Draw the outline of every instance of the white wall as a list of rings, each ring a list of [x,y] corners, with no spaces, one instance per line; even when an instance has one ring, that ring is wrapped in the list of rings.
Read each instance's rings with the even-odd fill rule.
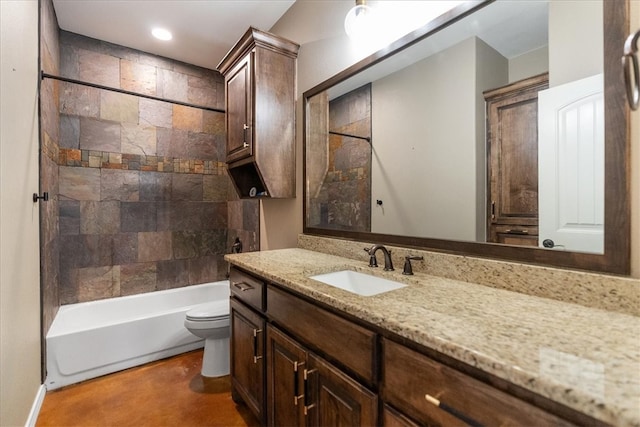
[[[373,135],[372,193],[372,232],[471,241],[486,241],[486,153],[485,104],[483,91],[508,84],[509,65],[507,59],[478,38],[470,38],[437,54],[373,83],[372,94]],[[376,199],[384,201],[382,206],[376,206]]]
[[[38,72],[38,2],[34,0],[1,0],[0,5],[1,56],[0,87],[1,96],[0,119],[0,426],[24,425],[41,384],[39,262],[39,225],[38,205],[31,202],[31,195],[38,190],[38,133],[37,94]]]
[[[476,40],[472,38],[389,76],[374,82],[372,89],[372,146],[372,232],[463,240],[476,240],[476,206],[475,57]],[[383,201],[382,207],[375,204],[376,198]]]
[[[487,217],[487,167],[486,126],[486,104],[483,92],[489,89],[497,88],[509,83],[511,64],[507,59],[479,38],[476,44],[476,90],[475,106],[476,156],[476,205],[478,209],[476,220],[476,241],[486,241]]]
[[[547,45],[546,47],[539,48],[516,57],[509,59],[509,81],[510,83],[518,81],[531,76],[541,74],[549,70],[549,50]]]
[[[599,23],[603,21],[602,1],[563,1],[553,0],[549,4],[549,86],[552,87],[601,73],[604,67],[602,57],[597,55],[579,54],[586,49],[590,52],[603,52],[603,26]],[[567,52],[576,52],[568,56]],[[589,27],[589,31],[584,30]]]

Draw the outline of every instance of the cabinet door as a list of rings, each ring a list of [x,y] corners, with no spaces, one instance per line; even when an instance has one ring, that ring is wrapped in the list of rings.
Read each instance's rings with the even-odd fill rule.
[[[391,407],[385,404],[382,411],[382,425],[385,427],[418,427],[418,425],[408,418],[402,414]]]
[[[264,332],[265,320],[238,301],[232,298],[230,303],[231,319],[231,375],[234,397],[240,397],[256,416],[259,420],[263,420],[264,412]]]
[[[253,53],[248,53],[229,73],[226,77],[226,95],[227,99],[226,106],[227,153],[227,163],[251,156],[253,152],[252,104],[252,61]]]
[[[268,424],[274,426],[300,426],[304,425],[303,407],[304,403],[304,386],[303,379],[306,357],[306,352],[299,344],[270,325],[267,325],[267,404]]]
[[[487,93],[487,124],[489,204],[488,209],[488,241],[502,243],[530,245],[537,246],[538,201],[538,91],[548,86],[546,74],[514,83],[508,86]]]
[[[307,416],[307,425],[314,426],[372,426],[378,424],[378,400],[376,395],[333,366],[313,354],[309,354],[307,361],[308,367],[305,373],[305,412]]]

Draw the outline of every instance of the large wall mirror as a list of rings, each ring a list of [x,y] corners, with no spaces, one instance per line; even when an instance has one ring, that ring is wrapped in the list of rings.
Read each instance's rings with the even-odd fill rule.
[[[463,3],[418,30],[315,87],[305,92],[304,173],[304,233],[401,245],[549,265],[623,274],[629,274],[628,111],[625,104],[620,54],[628,28],[628,1],[604,0],[586,2],[489,0]]]

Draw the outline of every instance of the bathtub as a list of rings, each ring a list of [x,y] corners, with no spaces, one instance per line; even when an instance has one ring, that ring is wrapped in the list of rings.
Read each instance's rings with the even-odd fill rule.
[[[45,383],[47,389],[51,390],[82,381],[203,347],[204,341],[190,333],[184,326],[185,314],[192,306],[217,299],[229,299],[229,281],[217,282],[143,294],[61,306],[46,336],[47,356],[47,373]]]

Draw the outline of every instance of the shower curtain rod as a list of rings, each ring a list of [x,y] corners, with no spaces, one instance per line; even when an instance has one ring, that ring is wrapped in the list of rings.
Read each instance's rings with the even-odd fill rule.
[[[348,137],[365,140],[370,143],[371,142],[371,138],[370,137],[366,137],[348,134],[334,131],[329,131],[329,135],[330,134],[341,136]]]
[[[126,90],[97,84],[50,74],[41,71],[41,79],[48,78],[65,82],[87,86],[99,89],[111,91],[119,93],[141,97],[153,100],[175,104],[215,112],[225,113],[224,109],[213,108],[179,101],[162,98],[150,95],[142,94]]]

